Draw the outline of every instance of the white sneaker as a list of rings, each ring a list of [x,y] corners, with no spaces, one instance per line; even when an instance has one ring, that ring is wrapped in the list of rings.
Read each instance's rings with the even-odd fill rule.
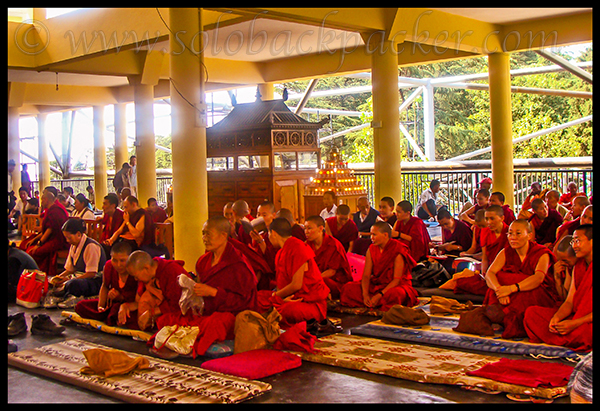
[[[62,309],[67,309],[74,308],[77,303],[81,301],[86,297],[82,296],[77,297],[72,295],[70,295],[63,301],[58,303],[58,307]]]

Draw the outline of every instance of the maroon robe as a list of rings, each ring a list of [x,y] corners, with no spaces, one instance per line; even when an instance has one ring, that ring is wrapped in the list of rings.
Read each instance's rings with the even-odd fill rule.
[[[553,244],[556,240],[556,233],[558,228],[563,222],[563,217],[555,210],[549,208],[547,217],[542,220],[534,213],[529,219],[535,230],[535,241],[539,244],[545,244],[549,243]]]
[[[151,220],[154,224],[157,223],[161,223],[165,221],[168,217],[165,210],[163,208],[159,207],[158,207],[156,211],[154,211],[154,212],[149,209],[147,209],[148,215],[149,215]]]
[[[297,238],[301,240],[302,241],[306,241],[306,236],[304,230],[302,226],[297,223],[292,226],[292,236]]]
[[[270,286],[272,279],[274,282],[275,275],[274,262],[272,268],[262,253],[234,238],[230,237],[227,239],[234,247],[242,253],[249,263],[256,276],[260,278],[258,286],[258,289],[273,289]]]
[[[527,334],[531,342],[536,343],[544,343],[548,344],[568,347],[578,351],[590,351],[593,346],[593,322],[583,324],[573,330],[569,334],[562,335],[550,332],[548,328],[550,321],[558,309],[553,307],[543,307],[535,306],[527,309],[525,313],[524,324]],[[593,312],[593,273],[592,262],[588,266],[584,259],[579,259],[573,270],[573,279],[576,289],[573,299],[573,312],[563,320],[570,320],[579,318]]]
[[[418,302],[418,293],[412,286],[412,279],[411,270],[416,264],[415,260],[411,257],[407,246],[399,241],[394,239],[390,239],[382,251],[377,245],[371,245],[369,249],[372,262],[372,270],[369,283],[369,295],[372,296],[387,287],[394,278],[394,266],[395,258],[400,254],[404,260],[404,271],[399,283],[397,286],[389,290],[383,295],[379,301],[378,306],[380,310],[386,311],[394,305],[398,304],[406,306],[415,306]],[[341,296],[341,304],[345,306],[354,307],[364,307],[364,302],[362,294],[362,280],[347,283],[342,289]]]
[[[512,285],[534,275],[538,261],[543,254],[548,254],[550,258],[549,267],[542,283],[536,289],[512,293],[510,297],[510,304],[503,306],[504,315],[504,330],[502,334],[502,338],[526,337],[526,333],[522,323],[525,311],[529,306],[556,307],[559,302],[559,298],[556,291],[553,275],[553,266],[555,258],[548,248],[529,240],[529,248],[524,260],[521,260],[516,250],[509,246],[504,248],[505,258],[505,263],[501,270],[495,274],[500,285]],[[483,304],[488,305],[500,303],[491,287],[486,294]]]
[[[506,204],[505,203],[502,207],[504,214],[504,222],[508,225],[510,225],[516,218],[514,213],[512,209],[510,209],[510,206]]]
[[[347,252],[349,249],[350,243],[354,241],[359,238],[359,234],[358,229],[354,221],[350,219],[338,230],[337,223],[337,217],[333,216],[326,219],[327,224],[333,237],[337,239],[342,245]]]
[[[471,229],[465,222],[455,219],[454,220],[455,224],[454,231],[452,231],[442,228],[442,242],[445,243],[453,241],[455,245],[460,245],[464,251],[469,249],[472,243],[472,236],[473,234]]]
[[[581,224],[580,221],[580,216],[575,219],[570,221],[564,221],[557,229],[556,237],[556,241],[558,241],[562,236],[567,235],[572,235],[577,228]]]
[[[431,240],[428,232],[423,220],[415,216],[411,216],[406,223],[404,223],[398,220],[393,229],[398,232],[412,237],[411,241],[398,238],[399,241],[405,244],[409,247],[411,255],[417,262],[425,258],[429,253],[429,243]]]
[[[111,238],[114,233],[116,232],[123,222],[123,217],[124,213],[121,209],[117,208],[114,213],[112,218],[105,214],[101,220],[102,226],[103,226],[102,231],[100,238],[100,243]]]
[[[332,269],[336,271],[334,275],[323,279],[330,290],[333,299],[339,299],[341,287],[352,280],[352,276],[350,267],[345,250],[340,242],[336,239],[328,234],[324,234],[322,245],[317,250],[314,243],[310,241],[306,241],[315,254],[315,261],[322,274],[327,270]]]

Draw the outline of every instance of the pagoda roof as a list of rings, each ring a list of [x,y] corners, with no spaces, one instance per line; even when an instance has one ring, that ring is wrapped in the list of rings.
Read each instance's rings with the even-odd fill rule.
[[[264,101],[260,100],[250,103],[246,103],[236,104],[231,112],[223,119],[208,129],[206,131],[220,132],[232,130],[240,130],[258,128],[310,128],[321,129],[326,119],[319,122],[310,122],[291,111],[282,99],[273,99]]]

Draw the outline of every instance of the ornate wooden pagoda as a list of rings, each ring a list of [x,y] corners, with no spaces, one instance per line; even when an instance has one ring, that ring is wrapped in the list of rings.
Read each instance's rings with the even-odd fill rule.
[[[259,99],[253,103],[237,104],[226,117],[207,130],[207,162],[209,187],[208,192],[209,216],[221,214],[225,204],[240,199],[247,201],[253,214],[260,203],[266,200],[272,201],[277,209],[289,208],[299,222],[303,222],[306,216],[304,210],[305,185],[309,184],[320,164],[320,151],[317,133],[328,119],[316,123],[310,122],[290,111],[284,101],[280,99],[263,101]]]

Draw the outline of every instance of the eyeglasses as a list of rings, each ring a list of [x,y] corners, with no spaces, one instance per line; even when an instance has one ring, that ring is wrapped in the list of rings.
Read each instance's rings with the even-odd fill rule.
[[[573,238],[570,242],[569,244],[572,246],[580,243],[580,239],[578,238]]]

